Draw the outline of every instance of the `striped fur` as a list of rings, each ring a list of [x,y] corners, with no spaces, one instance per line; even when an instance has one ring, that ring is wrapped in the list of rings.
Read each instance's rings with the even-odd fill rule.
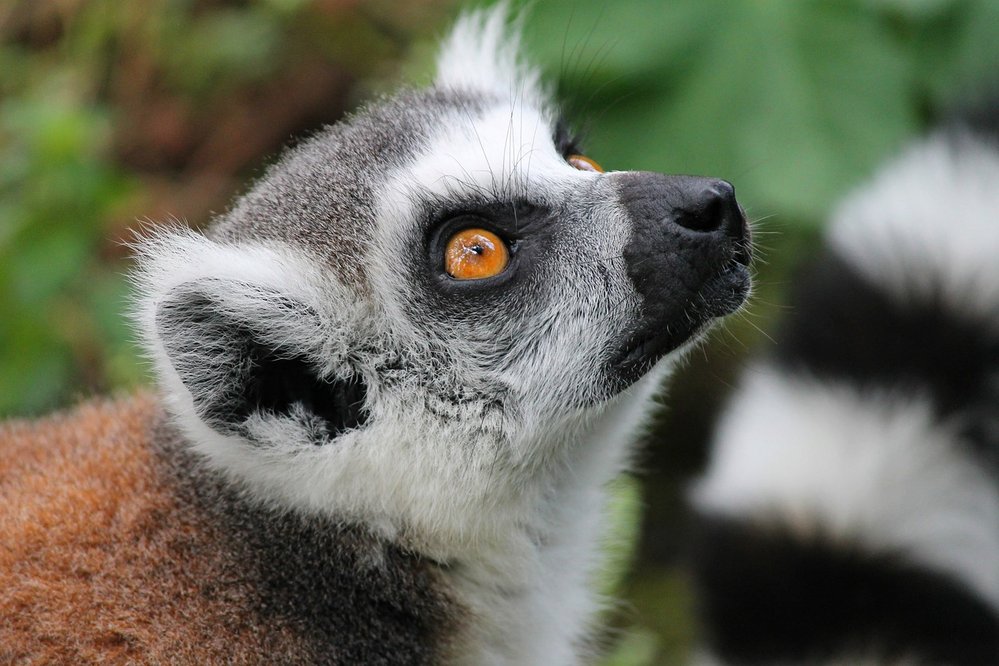
[[[795,284],[791,309],[777,337],[774,357],[749,369],[718,428],[711,466],[693,494],[703,526],[696,567],[707,642],[705,664],[999,664],[999,356],[999,142],[995,135],[959,122],[918,143],[845,202],[833,220],[825,249]]]

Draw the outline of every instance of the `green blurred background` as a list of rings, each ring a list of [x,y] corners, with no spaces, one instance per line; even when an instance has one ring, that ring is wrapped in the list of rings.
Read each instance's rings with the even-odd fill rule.
[[[526,24],[526,49],[558,85],[566,107],[587,136],[588,153],[609,169],[643,169],[720,176],[733,182],[758,231],[758,292],[748,313],[732,319],[674,380],[635,477],[620,481],[615,503],[614,562],[600,584],[625,600],[608,608],[607,664],[679,664],[696,637],[683,561],[688,520],[682,506],[682,488],[703,463],[712,420],[747,356],[758,349],[779,315],[789,269],[815,247],[822,223],[837,199],[952,106],[999,82],[999,3],[994,0],[547,0],[534,2]],[[0,416],[32,416],[98,394],[127,390],[148,381],[121,313],[126,308],[129,228],[176,219],[198,226],[208,223],[294,137],[303,136],[402,81],[427,82],[436,41],[456,12],[458,3],[429,0],[146,0],[0,0]]]

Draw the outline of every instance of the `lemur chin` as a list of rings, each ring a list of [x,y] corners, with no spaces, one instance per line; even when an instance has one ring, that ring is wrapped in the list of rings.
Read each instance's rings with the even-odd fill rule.
[[[205,234],[179,228],[160,230],[138,241],[136,321],[157,378],[158,395],[90,404],[43,422],[11,424],[2,431],[3,548],[0,552],[0,660],[38,662],[571,664],[590,659],[587,636],[598,602],[590,584],[596,566],[606,483],[627,464],[630,436],[668,370],[712,322],[740,307],[749,290],[747,224],[730,184],[716,179],[601,170],[569,135],[536,70],[523,63],[503,8],[463,16],[443,44],[433,85],[380,100],[291,150]]]

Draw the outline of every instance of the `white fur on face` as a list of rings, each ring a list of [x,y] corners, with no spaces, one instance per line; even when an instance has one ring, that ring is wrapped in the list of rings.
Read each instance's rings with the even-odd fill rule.
[[[501,202],[528,201],[568,212],[551,223],[560,229],[541,277],[537,301],[551,302],[551,311],[524,313],[509,321],[462,321],[467,330],[453,329],[441,331],[437,343],[452,354],[454,365],[468,372],[486,372],[491,378],[517,391],[533,393],[523,401],[537,408],[545,419],[558,417],[563,404],[601,401],[601,369],[610,339],[624,328],[629,318],[635,316],[639,300],[626,274],[621,254],[630,232],[627,216],[619,209],[611,186],[597,174],[579,171],[569,166],[553,145],[551,121],[546,112],[513,99],[496,101],[480,112],[464,111],[444,122],[423,153],[388,177],[377,195],[379,228],[371,260],[384,268],[375,272],[375,289],[382,293],[395,321],[405,321],[404,308],[413,288],[398,269],[397,238],[421,238],[420,202],[443,201],[460,208],[463,202],[485,200]],[[462,345],[462,338],[496,340],[495,347]],[[435,331],[413,333],[414,345],[433,337]],[[509,358],[520,359],[521,367],[510,367]]]
[[[460,201],[473,196],[512,199],[519,197],[549,201],[557,201],[598,178],[599,174],[575,169],[557,152],[552,139],[554,120],[549,111],[520,97],[487,98],[483,110],[455,111],[451,117],[444,118],[426,150],[389,181],[386,188],[404,194],[407,199],[413,196],[436,196]]]
[[[999,331],[999,260],[996,256],[999,240],[999,150],[967,134],[955,131],[938,133],[911,148],[877,175],[871,184],[847,199],[835,215],[829,234],[831,245],[876,284],[884,284],[902,300],[921,300],[939,297],[945,305]]]
[[[963,451],[951,425],[938,423],[927,401],[875,391],[860,391],[850,386],[788,377],[766,367],[752,369],[719,428],[710,468],[693,493],[696,504],[705,511],[745,519],[777,520],[807,535],[817,529],[836,537],[863,544],[877,552],[898,552],[916,562],[954,575],[999,610],[999,492],[992,478]]]

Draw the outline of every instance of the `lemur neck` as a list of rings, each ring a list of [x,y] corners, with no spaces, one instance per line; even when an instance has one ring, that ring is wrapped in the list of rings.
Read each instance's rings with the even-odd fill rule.
[[[636,426],[643,421],[661,376],[650,376],[635,385],[619,397],[573,441],[567,443],[566,459],[559,472],[547,477],[544,489],[537,489],[536,503],[502,540],[484,547],[470,558],[459,561],[445,575],[456,588],[459,601],[469,607],[476,621],[467,628],[462,664],[499,663],[575,664],[585,660],[591,627],[601,603],[594,590],[595,577],[603,559],[600,549],[608,498],[607,484],[626,467]]]

